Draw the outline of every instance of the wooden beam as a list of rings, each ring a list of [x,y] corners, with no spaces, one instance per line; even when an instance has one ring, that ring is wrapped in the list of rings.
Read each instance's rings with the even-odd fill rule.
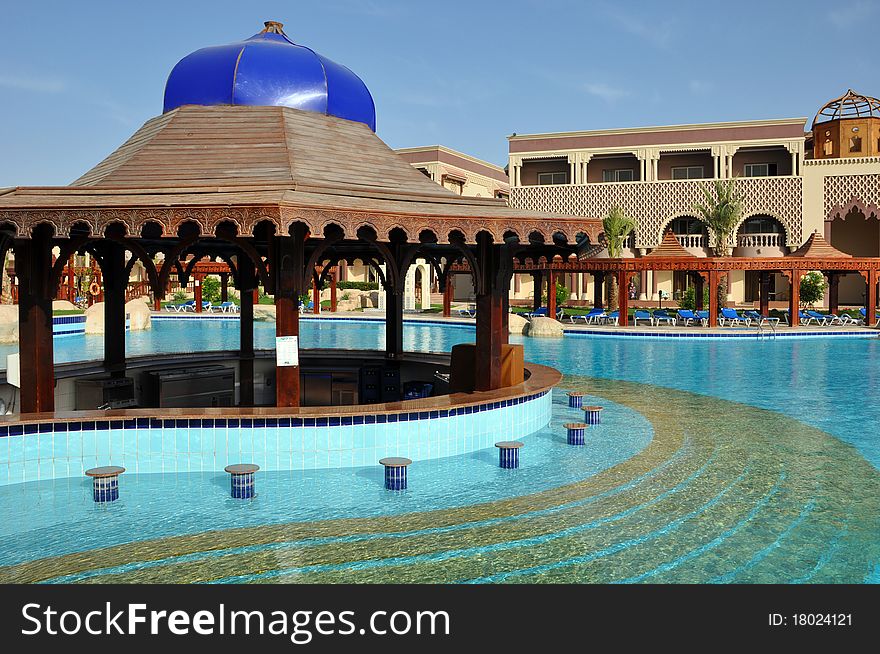
[[[769,314],[770,273],[767,271],[759,271],[759,313],[763,316],[768,316]]]
[[[453,292],[452,274],[447,272],[445,283],[443,290],[443,311],[442,315],[445,317],[451,317],[451,307]]]
[[[839,308],[839,287],[840,275],[837,273],[828,273],[828,284],[829,312],[837,315]]]
[[[873,326],[877,321],[876,315],[877,307],[877,294],[878,272],[876,269],[870,269],[868,275],[866,293],[866,318],[865,322],[866,326]]]
[[[556,291],[556,273],[550,269],[547,276],[548,281],[547,288],[547,296],[548,294],[547,303],[548,317],[555,320],[557,304]]]
[[[52,291],[49,287],[52,255],[51,231],[42,227],[35,228],[32,239],[17,239],[14,245],[16,275],[19,281],[20,410],[22,414],[54,411],[54,367],[53,352]]]
[[[396,289],[390,289],[385,291],[386,295],[385,305],[386,311],[386,355],[390,358],[399,358],[403,351],[403,297],[402,288],[398,293]]]
[[[194,291],[195,313],[202,313],[202,286],[203,276],[199,275],[194,275]]]
[[[600,309],[604,307],[603,298],[603,290],[605,274],[601,272],[593,272],[592,274],[594,282],[594,296],[593,300],[594,308]]]

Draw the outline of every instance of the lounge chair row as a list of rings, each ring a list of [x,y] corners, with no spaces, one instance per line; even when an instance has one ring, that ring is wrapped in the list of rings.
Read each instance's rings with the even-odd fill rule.
[[[202,301],[202,312],[213,313],[216,311],[222,313],[238,313],[239,308],[234,302],[223,302],[217,306],[208,301]],[[177,304],[167,304],[164,309],[169,312],[196,312],[196,303],[193,299],[185,302]]]
[[[798,315],[800,324],[805,325],[815,324],[818,326],[836,326],[859,325],[866,325],[867,311],[862,307],[859,311],[860,317],[856,318],[846,314],[839,315],[831,313],[827,314],[823,314],[812,310],[799,310]],[[791,324],[789,311],[783,312],[787,326]],[[876,320],[875,327],[880,323],[880,313],[874,316]]]

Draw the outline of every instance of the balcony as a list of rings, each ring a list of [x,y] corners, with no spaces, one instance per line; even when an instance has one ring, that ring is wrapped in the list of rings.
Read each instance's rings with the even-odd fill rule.
[[[695,215],[694,205],[704,201],[701,188],[711,189],[714,180],[665,180],[646,182],[629,182],[544,186],[519,186],[511,188],[510,207],[600,219],[613,207],[619,207],[637,221],[635,248],[653,248],[659,244],[664,229],[674,218]],[[802,242],[804,238],[801,219],[803,179],[799,176],[735,178],[735,188],[744,198],[744,216],[767,215],[774,217],[784,226],[792,242]]]
[[[708,245],[708,239],[707,235],[693,234],[687,235],[675,235],[680,245],[685,248],[706,248]]]
[[[744,248],[765,248],[772,247],[776,248],[784,246],[784,242],[783,235],[779,233],[758,233],[754,234],[740,234],[737,238],[737,247]]]

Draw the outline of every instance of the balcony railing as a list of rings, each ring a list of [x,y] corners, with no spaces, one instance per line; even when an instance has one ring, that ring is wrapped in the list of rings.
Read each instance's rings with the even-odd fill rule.
[[[755,233],[753,234],[740,234],[737,238],[737,246],[743,248],[781,247],[785,245],[781,233]]]
[[[708,239],[706,235],[692,234],[688,235],[675,235],[680,245],[685,248],[705,248],[708,244]]]
[[[668,180],[666,181],[603,183],[577,185],[521,186],[511,188],[510,205],[514,208],[602,219],[612,207],[618,207],[636,220],[635,248],[654,248],[660,243],[663,231],[674,218],[696,216],[694,205],[705,201],[701,188],[710,189],[714,180]],[[768,215],[780,221],[793,242],[803,242],[802,210],[803,178],[799,176],[774,176],[770,177],[738,178],[734,180],[735,191],[742,196],[744,216]]]

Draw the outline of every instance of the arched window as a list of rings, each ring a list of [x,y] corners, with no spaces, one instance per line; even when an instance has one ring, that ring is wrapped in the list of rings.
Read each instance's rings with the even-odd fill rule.
[[[669,225],[682,247],[689,248],[703,248],[707,246],[708,236],[708,232],[707,225],[702,221],[694,217],[688,216],[675,218]]]
[[[757,215],[749,218],[742,223],[737,233],[737,247],[757,248],[762,247],[785,247],[785,235],[783,227],[778,220],[770,216],[762,215]]]

